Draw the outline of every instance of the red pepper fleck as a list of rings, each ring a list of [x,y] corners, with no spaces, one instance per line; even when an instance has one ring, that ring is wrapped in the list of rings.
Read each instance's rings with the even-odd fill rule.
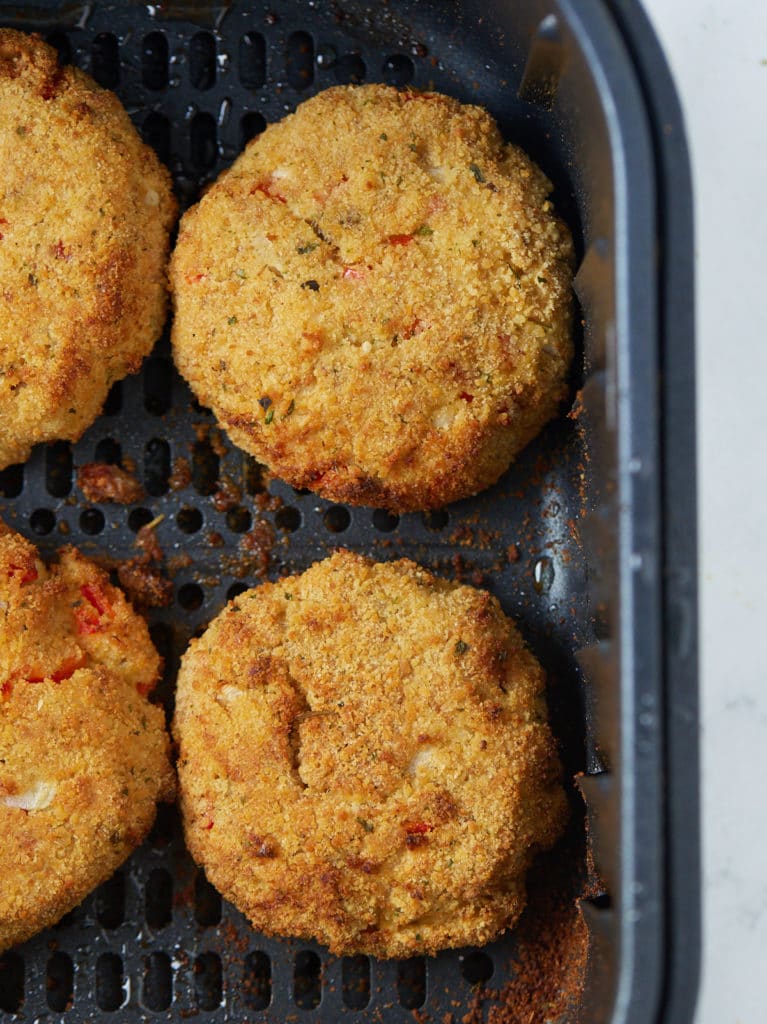
[[[273,189],[270,182],[262,182],[255,185],[251,190],[251,194],[255,194],[255,192],[260,192],[269,198],[286,205],[287,199],[281,194]]]
[[[9,699],[11,695],[12,691],[12,684],[11,680],[4,680],[2,684],[0,684],[0,701],[5,701]]]
[[[414,236],[411,234],[395,234],[388,237],[389,244],[397,246],[398,245],[403,246],[412,242]]]
[[[423,332],[424,326],[420,319],[416,317],[411,323],[404,328],[401,333],[403,338],[407,340],[413,337],[414,335]]]
[[[20,566],[10,562],[8,575],[9,579],[13,577],[15,573],[21,573],[21,577],[20,581],[22,585],[32,582],[38,578],[38,572],[35,566]]]
[[[363,269],[353,266],[345,266],[342,273],[342,277],[346,279],[363,279],[366,275],[367,272]]]
[[[68,261],[71,257],[71,253],[68,249],[67,250],[60,239],[54,247],[54,253],[57,259],[64,259]]]
[[[460,392],[460,398],[469,403],[473,401],[474,396],[464,391]]]
[[[7,225],[8,221],[4,218],[0,217],[0,226],[3,225]],[[0,240],[2,240],[4,236],[2,232],[0,232]]]
[[[26,682],[35,684],[42,682],[46,679],[50,679],[54,682],[59,682],[71,678],[75,671],[84,666],[86,659],[85,652],[79,651],[77,655],[74,655],[64,660],[59,667],[52,672],[44,675],[30,674],[24,677]]]
[[[146,697],[151,693],[154,687],[154,683],[146,683],[140,682],[136,684],[137,691],[141,696]]]
[[[84,634],[92,634],[100,631],[104,627],[100,617],[105,615],[112,617],[113,609],[106,595],[98,584],[84,584],[80,589],[82,595],[92,608],[80,604],[74,611],[79,633]]]
[[[424,822],[407,822],[405,825],[405,829],[408,835],[421,835],[434,830],[434,825]]]
[[[198,273],[194,274],[186,274],[185,279],[187,284],[191,284],[198,283],[208,276],[204,273]]]
[[[213,828],[214,824],[213,820],[208,819],[208,822],[202,827],[206,830],[210,830]]]

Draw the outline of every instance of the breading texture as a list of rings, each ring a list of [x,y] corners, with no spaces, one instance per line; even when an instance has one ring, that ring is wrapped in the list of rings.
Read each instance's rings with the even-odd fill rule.
[[[70,547],[62,550],[59,562],[47,569],[33,545],[0,523],[0,835],[0,952],[57,921],[114,871],[150,831],[157,801],[173,799],[175,788],[163,711],[147,699],[159,675],[160,661],[145,624],[101,570]]]
[[[571,323],[572,239],[547,197],[552,187],[540,169],[516,146],[505,144],[488,112],[439,94],[404,92],[380,85],[333,87],[300,105],[294,114],[266,129],[184,218],[169,272],[176,313],[173,331],[175,361],[202,403],[211,407],[231,438],[295,487],[309,488],[332,500],[386,507],[396,512],[437,507],[493,485],[515,456],[559,409],[572,356]]]
[[[363,953],[392,958],[487,941],[515,922],[525,903],[525,872],[535,851],[553,845],[567,816],[560,768],[546,717],[543,672],[491,594],[437,578],[409,560],[381,564],[343,550],[304,572],[239,595],[188,648],[179,675],[175,723],[183,817],[188,847],[213,884],[267,934],[313,937],[338,954]]]
[[[54,439],[76,440],[98,415],[111,384],[137,369],[162,330],[167,306],[166,264],[169,232],[177,214],[169,174],[151,149],[142,143],[119,99],[74,67],[59,67],[55,50],[34,36],[0,28],[0,362],[0,468],[27,458],[33,444]]]

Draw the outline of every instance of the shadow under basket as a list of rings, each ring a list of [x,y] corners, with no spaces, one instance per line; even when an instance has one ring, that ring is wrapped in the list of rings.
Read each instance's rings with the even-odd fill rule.
[[[577,238],[578,351],[569,404],[493,489],[434,513],[402,515],[333,504],[274,480],[219,433],[209,411],[199,406],[173,368],[166,333],[139,375],[114,386],[102,415],[78,443],[37,447],[28,463],[0,472],[0,516],[50,554],[66,542],[112,566],[135,555],[136,532],[152,519],[173,585],[173,603],[150,614],[151,632],[167,666],[157,695],[171,714],[179,653],[232,596],[262,580],[301,570],[340,545],[384,559],[409,556],[441,574],[484,586],[496,594],[548,671],[550,715],[569,783],[572,813],[568,834],[529,873],[529,906],[515,931],[488,946],[398,962],[333,957],[314,943],[264,938],[215,892],[186,853],[175,808],[162,807],[152,835],[116,875],[55,927],[0,958],[0,1019],[5,1020],[92,1020],[327,1021],[546,1024],[685,1024],[695,1003],[699,948],[692,233],[688,161],[677,100],[656,42],[638,5],[602,0],[347,2],[187,3],[0,4],[0,25],[37,31],[121,98],[139,130],[170,168],[182,207],[188,206],[253,137],[313,93],[335,84],[377,81],[440,91],[489,108],[507,139],[525,147],[554,183],[554,203]],[[76,484],[77,467],[96,460],[135,469],[146,497],[130,506],[89,504]]]

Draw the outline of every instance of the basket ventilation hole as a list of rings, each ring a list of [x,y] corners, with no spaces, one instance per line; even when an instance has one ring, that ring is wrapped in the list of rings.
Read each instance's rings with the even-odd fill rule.
[[[391,532],[396,529],[399,523],[399,516],[388,512],[382,509],[378,509],[374,511],[372,519],[375,529],[382,532]]]
[[[243,87],[249,90],[257,90],[264,85],[266,77],[266,49],[264,37],[259,33],[251,32],[242,36],[239,45],[239,60],[238,64],[240,81]]]
[[[143,378],[144,382],[144,406],[147,412],[153,415],[162,415],[168,411],[172,402],[172,366],[169,360],[162,358],[152,358],[146,362]]]
[[[153,516],[151,511],[143,507],[139,507],[131,510],[128,516],[128,525],[131,531],[137,533],[142,527],[146,525],[152,520]]]
[[[96,964],[95,981],[95,995],[97,1004],[100,1009],[107,1012],[114,1012],[122,1006],[125,996],[123,984],[123,966],[122,959],[115,953],[104,953],[99,958]]]
[[[105,88],[113,89],[119,84],[119,70],[120,64],[119,49],[116,37],[111,33],[104,32],[99,34],[94,38],[91,48],[91,74],[98,84]]]
[[[399,54],[395,54],[386,58],[383,65],[382,71],[384,82],[389,85],[396,86],[404,86],[410,84],[414,77],[414,66],[412,61],[409,57]]]
[[[465,980],[471,984],[483,983],[489,980],[492,976],[494,970],[494,966],[491,958],[484,953],[480,952],[475,952],[465,956],[461,964],[461,972]]]
[[[46,974],[46,999],[49,1008],[55,1012],[62,1013],[71,1008],[73,997],[73,983],[74,973],[72,960],[66,953],[56,952],[48,959]]]
[[[169,120],[163,115],[157,112],[150,112],[144,120],[141,128],[143,139],[150,147],[154,149],[161,161],[166,164],[170,162],[170,135],[171,129]]]
[[[271,963],[269,957],[261,951],[256,951],[248,954],[244,961],[242,986],[244,1003],[248,1009],[256,1011],[265,1009],[270,1005],[272,995],[271,974]]]
[[[219,459],[210,442],[206,439],[195,443],[192,449],[192,484],[198,493],[205,496],[213,494],[217,488],[220,468]]]
[[[125,877],[121,872],[117,872],[111,878],[101,885],[97,891],[95,901],[95,911],[98,922],[105,928],[114,929],[124,922],[125,914]]]
[[[155,868],[148,875],[145,886],[145,906],[144,910],[146,923],[155,931],[159,931],[170,923],[172,916],[173,882],[172,877],[168,871],[162,868]]]
[[[518,94],[520,99],[546,110],[552,109],[557,92],[565,61],[566,53],[562,40],[558,21],[555,15],[550,14],[541,21],[533,37]]]
[[[176,515],[176,523],[178,527],[183,533],[190,534],[198,532],[202,526],[203,522],[203,517],[200,511],[193,507],[183,506]]]
[[[196,1001],[200,1009],[204,1011],[214,1010],[221,1005],[223,989],[221,958],[214,952],[206,952],[201,954],[196,958],[194,966],[195,988]]]
[[[359,54],[352,53],[343,56],[338,59],[334,66],[334,72],[336,80],[339,84],[359,84],[363,82],[365,78],[366,70],[365,63]]]
[[[215,926],[220,922],[222,913],[222,903],[220,895],[207,879],[202,869],[197,874],[195,882],[194,911],[197,923],[205,927]]]
[[[73,467],[71,446],[68,442],[59,441],[47,445],[45,456],[45,475],[46,489],[51,496],[58,497],[64,497],[69,494],[72,486],[72,471]]]
[[[105,463],[112,465],[120,465],[122,460],[122,449],[120,444],[112,438],[105,438],[97,443],[94,452],[95,461]]]
[[[165,494],[168,490],[171,467],[170,462],[170,449],[168,444],[164,439],[152,438],[146,445],[144,455],[144,483],[147,493],[153,496],[159,496]]]
[[[0,495],[6,498],[15,498],[22,492],[24,481],[24,469],[23,464],[14,464],[0,471]]]
[[[321,962],[319,956],[314,952],[306,950],[298,953],[294,963],[294,1000],[297,1006],[303,1009],[315,1009],[321,1002]]]
[[[210,89],[215,84],[216,74],[216,44],[213,35],[208,32],[200,31],[193,35],[189,43],[189,68],[190,80],[193,87],[202,91]]]
[[[80,513],[79,522],[80,529],[86,534],[90,536],[95,536],[103,531],[105,523],[105,518],[103,513],[97,508],[87,508]]]
[[[153,644],[165,662],[167,667],[173,655],[173,631],[169,624],[162,622],[151,623],[149,628],[150,636]]]
[[[349,1008],[355,1010],[362,1010],[367,1006],[370,1000],[370,963],[368,957],[361,955],[351,957],[345,957],[342,962],[342,995],[344,1004]]]
[[[408,1009],[417,1009],[424,1005],[426,997],[426,970],[425,961],[421,956],[398,962],[397,970],[397,989],[400,1005]]]
[[[226,514],[226,522],[228,529],[235,533],[244,533],[248,531],[252,524],[252,517],[250,512],[242,506],[239,506],[229,510]]]
[[[266,122],[263,116],[257,112],[249,112],[244,115],[241,120],[241,148],[243,148],[254,138],[265,130],[266,126]]]
[[[298,31],[291,34],[287,41],[286,54],[286,73],[289,84],[296,90],[304,90],[312,84],[314,76],[314,46],[312,38],[307,32]]]
[[[162,849],[168,846],[173,839],[177,826],[177,813],[176,804],[163,804],[158,805],[155,821],[149,837],[149,844],[156,849]]]
[[[267,489],[264,479],[264,467],[249,455],[245,455],[243,462],[243,486],[246,493],[250,495],[265,493]]]
[[[428,530],[435,531],[443,530],[448,524],[449,518],[447,511],[440,509],[422,513],[422,520],[423,524]]]
[[[170,957],[162,952],[154,952],[144,958],[144,973],[141,998],[142,1003],[146,1009],[156,1012],[160,1012],[168,1009],[172,1001],[172,971]]]
[[[21,1009],[24,999],[24,961],[19,954],[11,952],[0,956],[0,1010],[10,1013],[15,1013]]]
[[[151,90],[161,90],[167,87],[168,81],[168,42],[163,32],[155,31],[146,35],[143,40],[141,60],[141,74],[143,86]]]
[[[122,409],[123,397],[123,392],[122,381],[115,381],[112,385],[109,391],[102,411],[104,416],[113,416],[119,413]]]
[[[198,113],[193,117],[190,127],[190,159],[194,168],[199,171],[208,171],[214,166],[217,158],[217,139],[216,122],[212,115],[207,113]]]
[[[346,530],[350,524],[351,520],[351,516],[348,510],[343,506],[337,505],[331,507],[326,510],[323,516],[323,521],[327,529],[334,533],[339,533]]]
[[[199,609],[202,605],[204,601],[204,595],[202,589],[198,584],[192,583],[182,584],[178,591],[178,602],[182,608],[188,611],[193,611]]]
[[[232,600],[249,589],[247,584],[240,582],[235,582],[228,588],[226,596],[228,601]]]
[[[57,51],[59,62],[64,65],[72,63],[72,51],[69,39],[65,32],[61,31],[53,31],[46,36],[46,41]]]
[[[50,534],[55,527],[56,519],[55,515],[50,509],[44,508],[38,508],[33,511],[30,517],[30,526],[33,532],[41,537]]]
[[[293,506],[285,506],[277,510],[275,517],[275,525],[280,529],[288,533],[296,532],[301,526],[301,515],[298,509]]]

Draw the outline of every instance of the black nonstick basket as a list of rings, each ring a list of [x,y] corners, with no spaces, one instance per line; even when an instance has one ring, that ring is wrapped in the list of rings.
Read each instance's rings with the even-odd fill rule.
[[[693,1015],[698,963],[697,721],[691,195],[679,108],[662,57],[642,12],[632,0],[390,0],[384,3],[270,0],[212,3],[0,3],[0,25],[37,31],[122,99],[141,133],[172,170],[181,206],[189,205],[254,135],[316,91],[337,83],[372,81],[439,90],[488,107],[507,138],[525,147],[555,182],[555,203],[577,237],[578,355],[570,403],[492,490],[434,513],[403,515],[335,505],[281,483],[228,442],[173,369],[167,337],[161,339],[140,375],[114,386],[101,417],[78,444],[41,445],[26,464],[0,472],[0,516],[50,554],[66,541],[114,568],[136,555],[136,532],[151,520],[173,585],[173,604],[150,612],[152,636],[167,661],[159,696],[172,711],[174,677],[184,646],[234,594],[261,581],[301,569],[342,545],[384,559],[409,556],[445,575],[486,586],[516,619],[548,672],[550,713],[571,787],[572,819],[569,835],[531,871],[528,909],[516,931],[489,946],[398,962],[332,957],[313,943],[265,939],[215,893],[185,852],[175,809],[162,808],[150,839],[110,880],[54,928],[0,957],[0,1018],[4,1021],[306,1021],[562,1024],[683,1024]],[[134,469],[147,495],[134,505],[89,504],[75,482],[77,467],[95,460]]]

